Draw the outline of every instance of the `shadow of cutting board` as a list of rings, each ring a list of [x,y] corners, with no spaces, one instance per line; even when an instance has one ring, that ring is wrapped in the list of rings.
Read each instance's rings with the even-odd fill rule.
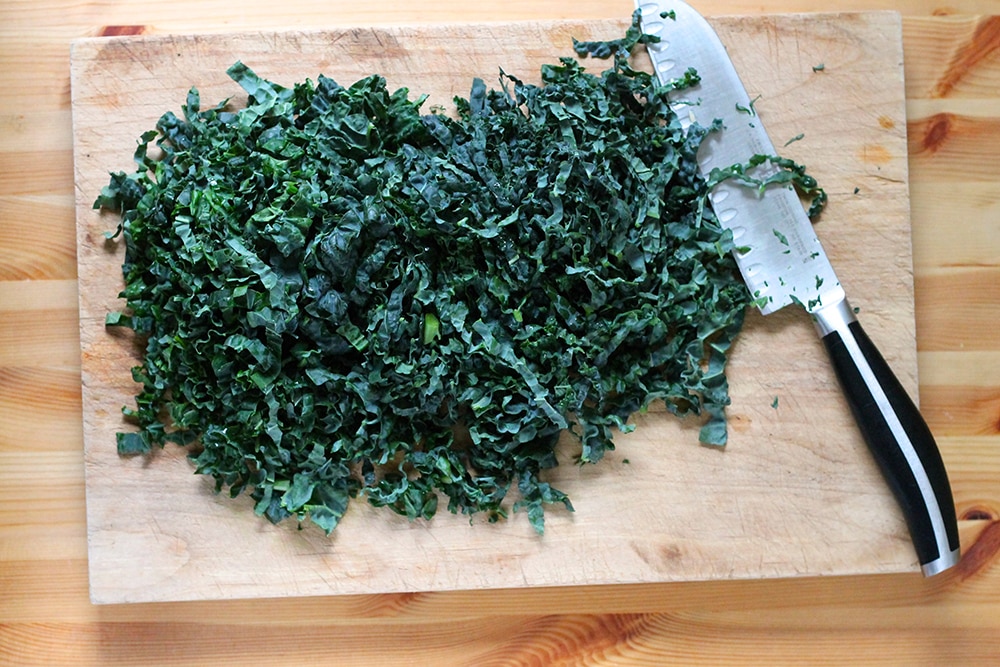
[[[198,86],[204,107],[231,96],[238,105],[246,98],[224,72],[236,59],[285,86],[323,73],[346,85],[373,72],[385,75],[391,86],[431,95],[427,103],[450,107],[452,95],[467,94],[474,75],[494,82],[499,68],[533,82],[540,66],[572,53],[572,39],[612,39],[623,35],[627,20],[577,22],[394,27],[326,31],[91,39],[75,42],[72,63],[87,508],[91,596],[98,603],[576,585],[917,571],[904,521],[857,432],[806,314],[788,309],[766,319],[752,313],[731,357],[731,441],[724,451],[698,445],[697,425],[654,411],[636,417],[637,430],[617,440],[617,450],[596,466],[575,467],[570,443],[550,480],[571,496],[577,511],[548,510],[545,536],[537,537],[522,514],[495,525],[446,514],[416,524],[356,501],[332,536],[288,522],[276,527],[253,515],[251,499],[212,494],[213,480],[194,475],[182,449],[171,447],[144,458],[121,459],[115,452],[115,432],[125,428],[119,411],[135,393],[128,371],[138,358],[131,340],[102,326],[106,313],[120,308],[122,247],[102,237],[117,221],[90,208],[110,171],[129,170],[137,138],[167,110],[178,112],[189,87]],[[805,163],[830,194],[830,205],[816,228],[868,330],[910,391],[917,391],[900,19],[895,13],[722,17],[713,20],[775,142],[782,154]],[[588,66],[595,74],[608,66],[597,60]]]

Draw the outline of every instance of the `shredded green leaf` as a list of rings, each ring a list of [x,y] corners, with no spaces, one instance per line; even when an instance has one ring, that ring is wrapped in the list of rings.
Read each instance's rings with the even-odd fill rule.
[[[725,444],[726,358],[750,300],[732,259],[733,241],[712,214],[694,156],[709,127],[684,132],[667,99],[671,88],[629,65],[628,54],[638,44],[655,40],[639,31],[638,14],[623,40],[574,44],[578,52],[613,57],[613,66],[596,76],[571,57],[543,67],[537,87],[501,71],[499,91],[474,79],[468,98],[455,98],[456,117],[420,112],[424,97],[411,100],[407,89],[390,92],[381,76],[370,76],[345,87],[324,76],[288,88],[261,78],[239,62],[228,73],[247,93],[247,106],[234,111],[224,102],[204,110],[193,88],[179,117],[169,111],[138,142],[135,173],[115,173],[94,204],[122,214],[115,234],[125,241],[123,312],[109,314],[107,325],[132,328],[146,345],[143,363],[132,371],[141,388],[127,415],[139,429],[117,436],[122,455],[141,453],[167,442],[191,443],[196,472],[214,477],[217,491],[252,495],[257,513],[275,522],[294,516],[332,532],[355,496],[413,519],[433,517],[443,496],[450,512],[506,517],[508,491],[539,533],[548,504],[573,509],[569,498],[542,478],[557,462],[555,444],[567,431],[579,445],[579,462],[598,462],[614,445],[613,432],[630,430],[629,416],[659,400],[675,415],[705,415],[702,442]],[[150,158],[152,142],[163,152]]]
[[[762,192],[770,186],[779,186],[794,187],[800,194],[812,198],[807,213],[808,217],[814,219],[818,217],[828,202],[828,195],[815,178],[807,173],[805,165],[801,165],[790,159],[777,156],[757,154],[746,163],[733,165],[724,169],[713,169],[708,179],[711,186],[727,180],[758,188]]]
[[[797,135],[788,140],[784,145],[786,147],[793,143],[794,143],[803,139],[805,135],[803,134],[805,133],[801,133]]]

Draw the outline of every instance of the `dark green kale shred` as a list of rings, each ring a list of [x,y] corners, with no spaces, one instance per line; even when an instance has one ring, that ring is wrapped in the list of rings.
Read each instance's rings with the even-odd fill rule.
[[[108,315],[108,325],[132,328],[145,346],[144,360],[132,373],[141,386],[134,408],[124,409],[139,431],[119,434],[119,451],[126,456],[168,443],[191,444],[195,467],[234,497],[247,490],[259,513],[276,522],[291,516],[332,532],[354,496],[414,519],[434,516],[440,497],[451,511],[505,518],[507,491],[517,488],[514,504],[541,533],[547,504],[573,509],[566,495],[543,480],[545,470],[557,465],[555,443],[567,430],[579,443],[579,462],[597,462],[614,447],[613,433],[630,430],[629,416],[659,400],[674,414],[708,416],[700,439],[715,446],[725,443],[726,359],[750,300],[732,259],[733,240],[712,215],[694,157],[707,128],[684,133],[666,98],[670,88],[628,64],[628,52],[642,39],[635,25],[623,41],[585,45],[584,51],[613,56],[613,66],[595,76],[570,57],[541,69],[542,85],[531,85],[501,71],[499,91],[475,79],[468,99],[456,98],[457,115],[424,114],[405,88],[390,93],[382,76],[369,76],[346,88],[325,76],[287,88],[259,77],[239,62],[228,73],[249,94],[246,108],[231,111],[225,102],[204,110],[193,88],[179,117],[168,112],[139,140],[134,174],[115,173],[95,204],[121,213],[118,235],[125,241],[123,312]]]

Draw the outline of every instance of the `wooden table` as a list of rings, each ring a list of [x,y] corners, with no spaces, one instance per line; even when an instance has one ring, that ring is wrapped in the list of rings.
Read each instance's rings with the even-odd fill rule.
[[[910,575],[238,601],[92,606],[88,600],[69,79],[69,42],[79,36],[194,32],[503,19],[616,18],[632,11],[624,0],[569,0],[460,3],[453,0],[336,4],[316,1],[291,8],[267,2],[97,3],[9,0],[0,5],[0,665],[412,664],[445,665],[604,664],[826,664],[844,662],[885,665],[1000,664],[1000,255],[1000,178],[995,175],[1000,150],[1000,5],[992,1],[839,0],[819,6],[808,0],[705,0],[697,5],[706,14],[884,9],[903,11],[921,404],[949,468],[961,522],[964,558],[958,569],[930,580]]]

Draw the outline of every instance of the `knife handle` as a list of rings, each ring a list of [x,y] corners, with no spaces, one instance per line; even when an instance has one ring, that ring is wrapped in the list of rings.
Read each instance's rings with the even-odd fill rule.
[[[960,549],[958,529],[953,497],[945,468],[932,433],[916,407],[882,356],[862,328],[845,299],[813,312],[816,326],[830,355],[836,374],[865,440],[903,511],[924,576],[936,575],[958,563]]]

